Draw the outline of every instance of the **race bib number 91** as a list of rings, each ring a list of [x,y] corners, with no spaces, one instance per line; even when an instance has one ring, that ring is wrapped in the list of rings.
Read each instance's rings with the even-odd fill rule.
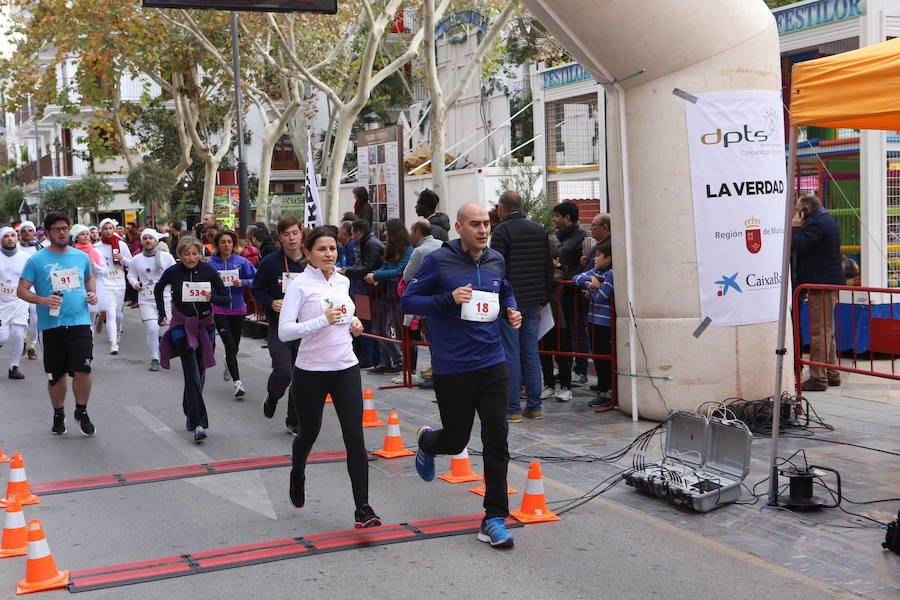
[[[473,290],[471,300],[467,303],[461,304],[461,316],[462,320],[481,322],[492,322],[496,320],[499,314],[500,304],[498,294],[493,292],[486,292],[478,290]]]
[[[50,274],[52,290],[55,292],[78,289],[81,284],[78,269],[73,267],[66,269],[52,270]]]
[[[208,301],[202,292],[211,292],[211,282],[190,282],[184,281],[182,289],[182,302],[206,302]]]

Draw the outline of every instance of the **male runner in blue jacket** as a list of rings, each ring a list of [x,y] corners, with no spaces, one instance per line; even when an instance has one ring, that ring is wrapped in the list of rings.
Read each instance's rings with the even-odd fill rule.
[[[459,209],[455,228],[461,239],[447,242],[439,249],[428,255],[401,299],[401,313],[426,315],[431,323],[433,380],[443,428],[435,431],[426,426],[419,429],[416,465],[419,475],[427,482],[435,477],[434,458],[436,454],[458,455],[468,444],[476,411],[481,419],[486,491],[484,505],[486,513],[478,535],[478,539],[499,548],[513,546],[514,540],[503,524],[508,515],[507,472],[509,457],[507,444],[506,399],[507,380],[506,361],[497,318],[506,318],[515,330],[521,325],[521,316],[506,276],[506,263],[499,253],[487,247],[491,223],[487,210],[476,203],[466,203]]]

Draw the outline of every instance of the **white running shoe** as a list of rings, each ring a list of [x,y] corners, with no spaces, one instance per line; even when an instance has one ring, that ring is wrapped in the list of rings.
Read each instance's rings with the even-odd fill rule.
[[[568,402],[572,400],[572,394],[571,390],[564,388],[560,388],[558,392],[555,395],[558,402]]]
[[[403,379],[403,375],[398,375],[391,380],[393,384],[401,385],[404,383]],[[411,380],[411,384],[417,385],[422,381],[418,375],[419,374],[413,374]]]
[[[243,386],[240,380],[236,380],[233,385],[234,391],[234,398],[240,398],[242,397],[247,393]]]
[[[540,398],[543,400],[553,398],[555,394],[555,389],[547,386],[544,386]]]
[[[117,355],[119,350],[118,343],[112,343],[110,349],[110,354],[113,355]]]

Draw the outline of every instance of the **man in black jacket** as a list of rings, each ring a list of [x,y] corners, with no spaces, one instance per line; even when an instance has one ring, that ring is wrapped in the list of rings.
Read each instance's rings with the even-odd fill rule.
[[[432,236],[436,239],[442,241],[449,241],[450,220],[447,214],[436,212],[436,208],[439,202],[439,197],[435,192],[426,188],[419,193],[415,208],[416,214],[421,217],[425,218],[432,224]]]
[[[524,418],[518,394],[523,381],[528,395],[524,416],[535,419],[542,418],[541,389],[541,368],[538,350],[538,329],[541,307],[548,303],[553,287],[553,268],[546,229],[522,215],[522,200],[519,194],[513,191],[506,191],[500,197],[498,204],[498,214],[502,220],[492,233],[490,247],[502,254],[507,266],[507,278],[514,292],[522,318],[521,329],[513,329],[505,320],[501,320],[500,330],[506,356],[509,381],[508,388],[507,421],[519,422]]]
[[[835,220],[826,210],[816,196],[807,194],[799,197],[795,205],[796,212],[792,224],[792,252],[796,254],[798,267],[796,274],[797,284],[812,284],[845,285],[841,261],[839,228]],[[809,290],[808,303],[810,318],[810,360],[830,364],[838,364],[834,335],[834,311],[839,292],[831,290]],[[841,383],[839,371],[810,365],[808,379],[801,384],[804,391],[825,391],[829,385],[837,387]]]
[[[371,296],[372,286],[362,280],[366,275],[380,268],[383,262],[384,246],[371,231],[371,224],[364,219],[357,219],[351,225],[352,235],[356,245],[356,257],[354,265],[343,268],[340,272],[351,279],[351,288],[359,290],[359,295]],[[372,338],[361,336],[361,345],[360,368],[368,368],[377,365],[378,359],[378,346]],[[365,333],[372,333],[372,320],[360,317]],[[371,302],[368,310],[360,311],[360,304],[363,299],[356,296],[354,300],[357,306],[357,316],[367,313],[371,314]]]
[[[281,246],[260,261],[251,289],[254,300],[265,307],[268,325],[267,345],[271,360],[271,371],[267,384],[267,397],[263,405],[264,414],[268,419],[274,416],[278,403],[291,383],[292,372],[300,341],[282,342],[278,335],[278,326],[281,306],[286,290],[294,276],[304,270],[305,262],[301,245],[302,236],[299,219],[289,216],[281,219],[276,226]],[[285,426],[293,435],[297,435],[297,420],[292,401],[288,401]],[[255,229],[254,234],[258,231],[265,233],[263,229]]]

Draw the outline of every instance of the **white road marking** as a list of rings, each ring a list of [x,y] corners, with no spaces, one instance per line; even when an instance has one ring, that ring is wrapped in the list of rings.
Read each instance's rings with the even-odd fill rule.
[[[205,477],[185,478],[184,482],[277,521],[277,516],[262,479],[258,471],[240,472],[214,475]],[[142,406],[131,406],[126,409],[144,425],[193,463],[208,463],[215,462],[194,443],[176,433]]]

